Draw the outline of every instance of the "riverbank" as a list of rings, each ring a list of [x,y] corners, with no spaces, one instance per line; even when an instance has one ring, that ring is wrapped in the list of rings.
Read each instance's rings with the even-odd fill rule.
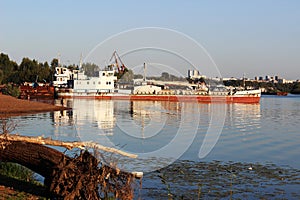
[[[28,199],[32,200],[41,199],[47,199],[46,195],[47,193],[44,187],[43,186],[34,184],[29,182],[23,181],[18,180],[13,178],[2,175],[0,175],[0,200],[11,199]]]
[[[28,114],[32,114],[42,112],[58,111],[67,109],[67,108],[39,102],[35,102],[27,100],[23,100],[19,99],[9,96],[1,94],[0,95],[0,117],[5,117],[21,115]]]
[[[0,117],[6,117],[22,115],[31,114],[42,112],[57,111],[66,109],[65,107],[57,106],[45,103],[35,102],[27,100],[22,100],[6,95],[0,94]],[[42,186],[38,186],[30,183],[20,181],[15,179],[0,175],[0,199],[11,199],[9,198],[16,199],[43,199],[43,193],[44,189]]]

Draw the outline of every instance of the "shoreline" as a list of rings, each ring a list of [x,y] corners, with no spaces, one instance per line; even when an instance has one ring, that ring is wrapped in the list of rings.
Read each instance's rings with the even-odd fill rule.
[[[43,103],[35,101],[24,100],[18,99],[14,97],[6,95],[0,94],[0,119],[7,118],[14,116],[18,116],[27,115],[46,112],[57,111],[65,110],[70,108],[65,107],[52,105],[47,103]],[[35,185],[31,183],[23,182],[19,180],[12,178],[7,177],[3,175],[0,175],[2,181],[0,181],[0,199],[5,198],[18,198],[35,199],[39,199],[47,197],[43,195],[45,192],[42,186]]]
[[[50,104],[33,101],[17,99],[17,98],[11,96],[0,94],[0,117],[4,117],[17,116],[31,114],[46,112],[56,111],[60,111],[70,109],[65,107],[52,105]]]

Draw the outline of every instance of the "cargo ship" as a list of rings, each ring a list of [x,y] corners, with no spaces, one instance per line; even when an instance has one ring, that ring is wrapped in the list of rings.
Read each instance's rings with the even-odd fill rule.
[[[57,67],[55,70],[56,81],[54,81],[55,91],[55,96],[58,98],[87,98],[111,100],[131,100],[135,101],[139,100],[144,101],[165,101],[204,102],[208,103],[215,102],[238,103],[259,103],[261,95],[261,90],[241,90],[239,91],[233,88],[227,88],[222,84],[207,85],[203,82],[195,84],[179,82],[168,83],[174,87],[169,87],[165,82],[159,83],[156,81],[146,80],[146,66],[144,62],[144,72],[143,79],[138,81],[134,80],[126,81],[133,84],[122,84],[122,79],[121,78],[128,70],[120,58],[116,51],[114,51],[110,61],[114,60],[115,63],[108,66],[103,70],[99,71],[97,77],[87,77],[81,67],[81,61],[78,70],[71,71],[67,68]]]
[[[57,98],[86,98],[112,100],[131,100],[135,101],[139,100],[146,101],[153,101],[198,102],[211,103],[215,102],[236,103],[259,103],[261,95],[261,90],[244,90],[238,91],[234,89],[229,89],[222,85],[208,86],[202,83],[197,86],[187,83],[185,84],[185,88],[181,87],[169,89],[169,88],[159,85],[155,85],[155,82],[144,79],[139,85],[132,85],[132,87],[126,87],[120,88],[120,84],[118,83],[118,79],[113,70],[104,70],[99,72],[98,77],[87,77],[83,71],[78,72],[72,79],[68,79],[66,83],[64,83],[60,86],[56,86],[55,91]]]

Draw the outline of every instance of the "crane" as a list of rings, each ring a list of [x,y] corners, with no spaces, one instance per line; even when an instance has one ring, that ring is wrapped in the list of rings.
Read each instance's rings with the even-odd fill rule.
[[[122,77],[128,70],[126,66],[124,64],[116,51],[114,51],[110,59],[110,62],[112,62],[113,58],[115,63],[112,65],[110,65],[110,67],[115,66],[117,67],[117,72],[115,74],[117,75],[118,79]],[[120,61],[120,65],[119,63]]]

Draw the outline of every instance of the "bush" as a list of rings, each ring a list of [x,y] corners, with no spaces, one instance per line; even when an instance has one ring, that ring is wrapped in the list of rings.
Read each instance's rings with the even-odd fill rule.
[[[20,93],[20,91],[19,87],[14,86],[11,84],[7,84],[6,88],[7,89],[3,91],[2,90],[3,94],[9,95],[15,97],[19,97]]]
[[[34,183],[35,181],[34,176],[34,172],[25,167],[22,166],[18,164],[7,162],[0,162],[0,174],[23,181]]]

